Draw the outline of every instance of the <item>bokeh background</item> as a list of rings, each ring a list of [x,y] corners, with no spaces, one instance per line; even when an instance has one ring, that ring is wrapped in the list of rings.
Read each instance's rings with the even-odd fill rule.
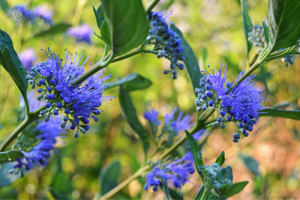
[[[143,161],[143,151],[139,140],[121,115],[117,95],[119,89],[113,88],[105,91],[105,95],[116,96],[114,100],[104,103],[101,107],[104,112],[100,116],[98,123],[93,123],[90,131],[76,139],[71,134],[67,134],[57,146],[58,151],[53,157],[46,168],[33,170],[11,185],[0,188],[0,199],[42,199],[53,198],[48,191],[49,186],[75,199],[93,199],[100,192],[101,183],[98,178],[102,167],[116,160],[120,160],[122,167],[120,181],[124,180],[132,174]],[[241,139],[237,145],[230,140],[236,128],[232,125],[228,125],[225,130],[218,128],[212,131],[202,150],[206,165],[213,163],[219,153],[225,150],[226,158],[225,165],[229,165],[233,168],[234,182],[246,180],[250,182],[242,192],[228,199],[297,199],[300,195],[300,163],[299,159],[300,147],[300,126],[298,121],[282,119],[276,119],[264,117],[260,119],[249,137]],[[172,13],[170,18],[182,32],[193,49],[202,69],[206,69],[208,64],[213,68],[218,68],[221,59],[228,63],[227,75],[232,82],[239,73],[247,68],[245,40],[242,25],[242,20],[239,1],[225,0],[162,0],[154,10],[165,10]],[[153,54],[134,56],[126,60],[109,65],[106,73],[112,75],[111,81],[115,81],[119,77],[123,77],[130,73],[138,73],[151,80],[153,84],[150,88],[130,93],[140,120],[146,125],[143,115],[147,103],[151,101],[155,104],[159,104],[160,110],[164,113],[166,104],[170,107],[178,106],[186,114],[195,115],[194,96],[191,84],[185,71],[180,71],[177,80],[163,74],[163,70],[169,68],[169,61],[162,59],[158,59]],[[4,11],[0,9],[0,28],[11,35],[17,54],[29,47],[34,49],[38,58],[37,62],[43,61],[47,58],[40,49],[50,47],[53,52],[63,55],[66,48],[71,52],[84,52],[84,59],[90,54],[89,62],[95,63],[101,59],[104,45],[96,36],[92,36],[92,44],[78,43],[72,37],[67,37],[65,33],[31,38],[32,34],[48,29],[47,25],[40,27],[29,27],[25,30],[14,22]],[[296,55],[294,65],[288,67],[279,59],[273,61],[256,71],[258,84],[265,89],[266,99],[265,106],[271,106],[277,103],[288,102],[288,109],[299,109],[300,63]],[[31,7],[45,4],[54,11],[54,24],[63,22],[75,25],[86,23],[97,33],[99,32],[92,8],[100,5],[100,0],[31,0],[22,1],[6,0],[10,6],[25,4]],[[0,134],[1,141],[17,126],[17,119],[15,110],[19,105],[20,94],[13,81],[1,66],[0,71],[0,123],[2,127]],[[143,191],[143,186],[140,181],[135,180],[114,197],[114,199],[163,199],[165,195],[161,192]],[[254,24],[260,25],[262,20],[267,16],[267,0],[252,0],[248,2],[250,16]],[[195,173],[191,183],[187,183],[182,189],[185,199],[192,199],[202,184]],[[258,162],[258,170],[251,172],[243,160],[249,156]],[[150,0],[143,0],[144,7],[150,4]]]

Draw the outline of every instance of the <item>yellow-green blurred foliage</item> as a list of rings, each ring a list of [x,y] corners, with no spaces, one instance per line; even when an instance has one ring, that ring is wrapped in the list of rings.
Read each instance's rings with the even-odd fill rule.
[[[82,135],[77,139],[73,138],[72,133],[66,135],[57,146],[59,152],[54,155],[46,169],[35,169],[11,185],[0,189],[0,198],[37,199],[50,198],[47,188],[51,183],[55,185],[64,193],[74,198],[91,199],[100,189],[100,184],[98,178],[101,168],[111,162],[118,159],[122,165],[122,174],[120,181],[124,180],[133,173],[133,166],[143,162],[143,151],[139,140],[120,114],[120,109],[116,87],[103,92],[107,95],[117,96],[112,101],[104,102],[101,108],[104,112],[100,116],[98,123],[93,123],[91,129],[86,135]],[[212,163],[221,151],[225,151],[226,157],[225,165],[229,165],[233,167],[234,182],[245,180],[251,181],[240,194],[234,196],[228,199],[292,199],[300,196],[300,187],[299,174],[300,166],[299,157],[300,143],[299,122],[291,120],[281,119],[261,118],[248,138],[243,138],[237,145],[230,140],[235,130],[234,126],[228,125],[225,131],[219,128],[215,129],[211,134],[204,148],[203,156],[207,165]],[[155,10],[166,9],[167,12],[174,11],[169,19],[178,26],[193,49],[202,69],[208,69],[203,66],[208,64],[213,68],[219,68],[220,58],[228,63],[227,75],[232,82],[241,70],[245,70],[247,66],[246,57],[246,48],[242,24],[239,0],[162,0]],[[162,59],[158,59],[152,54],[134,56],[126,60],[109,65],[107,73],[112,75],[111,81],[115,81],[119,77],[123,77],[130,73],[138,73],[152,81],[153,85],[147,89],[130,93],[140,119],[144,124],[143,115],[147,102],[151,101],[160,106],[161,111],[165,113],[165,105],[177,106],[187,114],[195,114],[194,96],[190,81],[185,71],[179,71],[177,81],[161,72],[169,67],[169,61]],[[63,54],[65,49],[71,52],[84,52],[84,57],[91,55],[89,62],[96,63],[101,57],[104,50],[102,42],[96,36],[92,37],[93,45],[78,43],[64,34],[30,39],[21,45],[21,40],[27,40],[34,31],[28,26],[26,33],[9,18],[4,12],[0,9],[0,23],[1,29],[7,32],[12,38],[17,54],[28,47],[35,49],[39,62],[45,60],[46,56],[40,49],[50,47],[53,52]],[[268,100],[264,105],[271,106],[276,103],[292,99],[299,93],[300,63],[295,55],[295,65],[287,67],[280,59],[273,61],[256,71],[258,84],[267,88],[266,96]],[[24,1],[8,0],[9,5],[26,4],[32,7],[43,4],[54,10],[54,23],[64,22],[73,24],[86,23],[90,25],[95,32],[99,33],[91,6],[99,7],[100,0],[28,0]],[[13,81],[1,66],[0,71],[0,123],[3,127],[0,133],[0,140],[4,139],[16,126],[15,108],[19,105],[20,94]],[[249,12],[254,24],[261,24],[262,19],[267,16],[267,0],[249,0]],[[238,155],[240,153],[249,155],[259,162],[259,170],[262,176],[262,185],[255,190],[254,177],[247,169]],[[191,180],[194,184],[188,183],[181,189],[188,200],[194,197],[201,185],[200,181],[195,172]],[[143,186],[137,181],[132,181],[116,198],[135,198]],[[142,199],[163,199],[163,192],[154,193],[150,190],[143,193]],[[293,109],[299,109],[300,101],[294,100]],[[207,50],[208,56],[204,64],[203,49]],[[144,7],[150,4],[150,0],[144,0]]]

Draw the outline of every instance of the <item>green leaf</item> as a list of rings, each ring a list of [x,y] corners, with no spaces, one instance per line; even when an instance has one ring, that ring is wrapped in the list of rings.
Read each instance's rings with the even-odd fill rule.
[[[249,182],[247,181],[242,181],[244,182],[239,182],[232,184],[227,184],[220,187],[221,188],[217,190],[219,191],[216,191],[219,197],[225,198],[230,197],[242,191],[244,188]]]
[[[254,159],[251,157],[247,155],[241,154],[239,154],[238,157],[243,160],[244,163],[248,170],[255,176],[260,176],[260,174],[258,170],[258,162]]]
[[[129,91],[133,91],[138,90],[145,89],[151,86],[152,84],[151,80],[147,79],[140,75],[135,73],[132,73],[122,78],[117,81],[105,84],[110,88],[115,87],[121,85],[123,85],[123,89],[124,89],[129,92]]]
[[[300,110],[286,110],[270,108],[266,108],[259,111],[260,112],[259,115],[261,117],[267,117],[265,116],[271,117],[275,117],[288,118],[298,120],[300,120]]]
[[[157,176],[161,179],[163,186],[163,190],[166,196],[167,200],[170,200],[169,191],[169,189],[166,181],[161,175]]]
[[[101,27],[104,21],[105,21],[105,17],[103,11],[101,4],[97,9],[97,11],[94,6],[93,9],[95,16],[97,24],[97,26],[101,31]]]
[[[247,0],[240,0],[241,2],[241,8],[243,24],[244,34],[247,46],[247,58],[249,55],[249,53],[252,47],[252,43],[248,40],[248,33],[251,32],[252,26],[253,26],[249,15],[248,12],[248,7],[246,1]]]
[[[223,150],[220,155],[218,157],[215,163],[216,163],[220,166],[222,166],[225,161],[225,154]]]
[[[4,152],[0,152],[0,163],[11,162],[9,161],[14,161],[18,158],[20,158],[24,157],[23,153],[20,151],[11,150],[11,151]]]
[[[268,13],[268,27],[270,35],[269,40],[269,44],[271,47],[270,51],[274,51],[291,46],[299,39],[300,33],[300,14],[299,10],[300,10],[300,0],[269,0]]]
[[[100,180],[101,188],[101,195],[103,195],[105,194],[118,185],[118,179],[120,178],[121,174],[121,165],[120,161],[117,160],[106,166],[101,169],[99,180]]]
[[[200,70],[198,62],[192,49],[186,41],[183,36],[183,35],[179,29],[173,24],[171,24],[170,27],[180,38],[183,46],[184,47],[183,54],[185,56],[184,65],[185,63],[185,68],[192,83],[194,91],[195,91],[196,88],[199,88],[199,81],[202,76],[202,75],[200,72]],[[197,95],[196,92],[195,95]]]
[[[216,178],[217,181],[219,181],[223,180],[227,178],[231,180],[232,181],[233,179],[232,168],[229,166],[226,167],[221,169],[220,174],[219,172]]]
[[[222,198],[217,196],[211,192],[209,191],[205,199],[206,200],[226,200],[226,198]],[[205,187],[203,184],[202,186],[199,190],[197,194],[194,199],[195,200],[200,200],[204,191],[204,187]]]
[[[103,26],[102,24],[101,31],[102,34],[102,28],[108,28],[110,33],[111,48],[115,56],[121,55],[135,48],[141,44],[146,38],[148,34],[148,30],[149,26],[145,11],[142,4],[141,0],[132,0],[128,1],[120,0],[101,0],[106,20],[107,26]]]
[[[202,179],[202,180],[204,179],[203,172],[203,161],[201,152],[198,146],[196,141],[193,137],[189,132],[185,130],[186,136],[192,152],[196,169],[198,173]]]
[[[269,32],[268,27],[265,21],[265,19],[263,19],[262,24],[264,32],[265,41],[266,41],[268,45],[269,42]]]
[[[174,190],[170,188],[169,187],[170,196],[172,199],[179,200],[183,200],[183,197],[177,193],[178,192]]]
[[[8,163],[4,163],[0,164],[0,188],[11,184],[15,182],[16,181],[21,178],[20,173],[14,174],[15,173],[10,174],[9,171],[10,170],[15,168],[13,167],[15,163],[11,162],[6,162]],[[29,172],[26,169],[25,173]]]
[[[0,6],[4,12],[7,12],[10,8],[7,2],[5,1],[7,0],[1,0],[0,2]]]
[[[61,33],[65,33],[67,29],[71,27],[72,26],[71,24],[63,23],[58,23],[60,24],[56,24],[47,30],[41,32],[34,35],[33,37],[37,38],[42,37],[49,36],[49,35],[53,36],[53,35]]]
[[[26,79],[27,72],[26,70],[23,66],[18,56],[13,47],[13,44],[11,39],[9,35],[5,32],[0,29],[0,62],[5,69],[10,75],[16,84],[20,91],[25,101],[26,106],[28,107],[27,92],[28,83]]]
[[[119,103],[120,101],[121,111],[122,115],[130,126],[138,135],[142,141],[143,143],[144,152],[146,153],[148,151],[149,147],[149,142],[148,140],[149,136],[147,132],[144,128],[143,126],[138,119],[137,115],[136,114],[136,110],[131,101],[131,99],[128,92],[121,86],[119,90]]]
[[[57,191],[51,187],[49,187],[47,188],[49,192],[54,199],[74,199],[72,198],[71,198],[63,193],[62,193],[58,191]]]

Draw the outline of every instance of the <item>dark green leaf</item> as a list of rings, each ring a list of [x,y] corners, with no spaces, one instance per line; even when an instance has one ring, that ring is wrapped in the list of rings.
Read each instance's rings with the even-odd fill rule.
[[[52,174],[52,180],[49,186],[54,190],[57,192],[65,194],[71,194],[73,190],[73,185],[71,184],[64,184],[69,181],[69,177],[67,173],[66,172],[62,170],[62,165],[61,161],[62,157],[60,154],[57,154],[56,157],[57,158],[56,160],[55,173]]]
[[[64,23],[58,23],[60,24],[56,24],[47,30],[41,32],[34,35],[33,37],[43,37],[51,35],[52,36],[56,34],[63,33],[65,33],[67,29],[71,27],[73,25]]]
[[[9,35],[5,32],[0,29],[0,62],[5,69],[10,75],[16,84],[24,98],[26,106],[28,106],[27,93],[28,82],[27,82],[26,78],[27,72],[25,68],[23,66],[18,56],[13,47],[13,44],[11,39]]]
[[[11,151],[4,152],[0,152],[0,163],[8,162],[13,161],[14,161],[18,158],[20,158],[24,157],[23,153],[20,151],[11,150]]]
[[[101,169],[99,180],[100,180],[101,188],[101,195],[103,195],[105,194],[118,185],[118,179],[120,178],[121,174],[121,166],[120,161],[117,160],[106,166]]]
[[[247,0],[241,0],[241,8],[243,24],[244,34],[247,46],[247,58],[249,55],[249,53],[252,47],[252,43],[248,40],[248,33],[251,32],[252,26],[253,26],[249,15],[248,12],[248,7],[246,1]]]
[[[298,120],[300,120],[300,110],[286,110],[270,108],[266,108],[259,111],[260,112],[259,116],[262,117],[268,116],[271,117],[275,117],[288,118]]]
[[[73,199],[63,193],[57,191],[51,187],[48,187],[48,190],[53,198],[56,199],[63,199],[67,200],[68,199]]]
[[[4,12],[7,12],[9,9],[10,8],[7,2],[5,1],[7,0],[1,0],[0,2],[0,6]]]
[[[220,155],[218,157],[215,163],[216,163],[220,166],[222,166],[225,161],[225,154],[223,150]]]
[[[173,24],[170,25],[170,26],[173,31],[180,37],[182,44],[184,48],[183,55],[185,56],[184,65],[185,63],[185,68],[192,83],[194,91],[195,91],[195,88],[199,88],[199,81],[202,76],[202,75],[200,72],[200,70],[198,62],[192,49],[186,41],[183,36],[183,35],[179,29]],[[196,93],[195,94],[196,96]]]
[[[291,46],[297,41],[300,35],[300,11],[299,13],[300,7],[300,0],[269,0],[268,13],[268,27],[270,35],[269,40],[269,44],[272,49],[270,50],[274,51]]]
[[[147,88],[151,86],[152,84],[152,82],[148,79],[147,79],[140,75],[135,73],[131,74],[130,74],[122,78],[117,81],[105,84],[109,87],[109,88],[121,85],[123,85],[123,89],[124,89],[127,91],[133,91]]]
[[[101,0],[104,12],[107,25],[105,28],[108,28],[110,31],[110,35],[111,47],[115,56],[121,55],[127,52],[140,45],[146,38],[148,34],[148,30],[149,26],[145,11],[142,4],[141,0],[132,0],[128,1],[120,0]],[[102,34],[103,24],[101,28],[101,32]]]
[[[174,190],[170,188],[169,187],[170,196],[172,199],[177,200],[183,200],[183,197],[177,193],[178,192]]]
[[[242,191],[244,188],[248,183],[248,181],[242,181],[244,182],[239,182],[232,184],[227,184],[220,187],[220,189],[218,189],[217,193],[220,197],[225,198],[230,197]]]
[[[217,196],[211,192],[209,191],[205,199],[206,200],[226,200],[226,198],[222,198]],[[194,199],[195,200],[200,200],[202,195],[204,191],[204,185],[202,185],[202,186],[199,190],[197,194]]]
[[[206,65],[206,61],[208,57],[208,52],[206,48],[202,47],[201,50],[202,57],[203,63],[203,67],[207,66]]]
[[[10,170],[15,168],[13,167],[15,163],[11,162],[7,162],[7,163],[0,164],[0,188],[11,184],[13,183],[17,180],[21,178],[20,173],[14,174],[15,173],[11,174],[9,173],[9,169]],[[25,173],[29,172],[26,169]]]
[[[254,176],[260,176],[260,174],[258,170],[258,162],[254,159],[251,157],[247,155],[241,154],[238,155],[240,159],[242,159],[245,165],[248,169],[250,171],[251,171]]]
[[[193,137],[189,132],[185,130],[186,136],[192,152],[196,169],[198,173],[202,179],[202,181],[204,177],[203,174],[203,161],[201,152],[198,146],[196,141]]]
[[[163,190],[165,194],[167,199],[170,200],[169,193],[169,189],[166,181],[161,175],[157,176],[161,179],[163,186]]]
[[[264,19],[263,19],[262,23],[264,32],[265,40],[267,43],[268,45],[269,41],[269,32],[268,27]]]
[[[119,90],[119,100],[121,108],[122,115],[130,126],[139,136],[143,143],[143,145],[145,153],[148,151],[149,147],[149,143],[148,138],[149,136],[147,132],[142,125],[138,119],[136,114],[136,110],[132,103],[128,92],[122,88],[122,85]]]
[[[220,174],[219,172],[216,178],[217,181],[219,181],[223,180],[227,178],[231,180],[232,182],[233,178],[232,169],[230,166],[225,167],[227,168],[222,168]]]
[[[101,29],[101,27],[105,19],[105,18],[101,4],[97,9],[97,11],[93,6],[93,9],[95,16],[98,28],[99,28],[100,31]]]

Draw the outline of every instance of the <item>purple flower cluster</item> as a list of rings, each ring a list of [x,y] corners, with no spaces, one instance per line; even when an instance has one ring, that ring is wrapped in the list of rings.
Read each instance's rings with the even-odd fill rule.
[[[29,72],[32,67],[34,66],[34,62],[36,61],[35,51],[32,49],[30,48],[25,50],[19,54],[19,58],[21,61],[23,65],[27,70]]]
[[[52,10],[50,10],[44,5],[35,7],[32,11],[25,6],[23,5],[18,5],[14,7],[13,7],[10,12],[11,14],[17,22],[26,21],[34,22],[37,18],[41,18],[44,22],[49,24],[52,25],[52,18],[53,14]]]
[[[114,97],[106,97],[101,94],[108,87],[103,85],[104,81],[111,77],[110,75],[101,77],[105,69],[101,70],[96,74],[88,78],[82,83],[78,85],[73,85],[72,82],[84,73],[83,65],[87,62],[87,58],[80,66],[79,63],[81,61],[82,55],[79,58],[76,52],[74,58],[65,51],[65,61],[59,58],[59,56],[51,52],[48,47],[49,54],[45,51],[48,58],[46,62],[38,63],[35,67],[31,68],[30,74],[27,78],[33,89],[37,86],[37,91],[41,94],[37,97],[38,101],[42,100],[46,102],[46,109],[41,111],[41,115],[45,115],[45,121],[49,121],[50,115],[58,115],[60,110],[66,114],[60,127],[64,128],[67,122],[71,123],[70,129],[74,130],[76,129],[74,137],[79,137],[78,130],[85,134],[89,127],[89,118],[93,118],[95,122],[98,121],[97,115],[101,112],[97,107],[101,106],[103,101],[111,100]]]
[[[164,179],[165,179],[169,186],[180,189],[188,180],[190,176],[191,173],[192,175],[195,171],[193,164],[194,160],[191,152],[188,152],[183,158],[176,160],[172,162],[154,166],[152,170],[145,176],[146,180],[144,187],[145,190],[148,190],[149,186],[152,186],[153,191],[157,191],[159,186],[163,187],[162,183],[160,179],[159,175]]]
[[[67,35],[69,35],[73,37],[78,41],[76,42],[86,42],[87,44],[91,44],[91,40],[92,30],[89,25],[85,24],[82,24],[82,25],[69,28],[67,31]]]
[[[25,157],[23,158],[19,158],[16,160],[17,162],[14,166],[15,169],[22,169],[23,167],[27,170],[33,169],[36,164],[40,165],[44,167],[48,165],[48,160],[51,156],[52,151],[55,150],[54,144],[56,143],[56,138],[60,135],[64,133],[62,128],[59,126],[62,120],[58,117],[54,117],[50,119],[49,123],[43,121],[37,126],[35,130],[37,134],[38,135],[36,139],[40,140],[40,141],[37,145],[33,147],[31,151],[28,152],[22,151]],[[14,170],[10,171],[13,172]]]
[[[238,128],[238,132],[233,134],[233,141],[237,143],[240,138],[240,133],[246,137],[249,135],[247,131],[253,131],[253,125],[257,123],[259,112],[262,108],[260,104],[263,100],[263,97],[258,89],[254,84],[252,80],[255,76],[251,76],[246,78],[238,85],[231,89],[231,90],[227,95],[227,93],[233,84],[228,81],[226,83],[227,77],[225,77],[227,66],[225,68],[224,72],[222,77],[222,63],[221,66],[217,73],[212,70],[212,74],[207,73],[204,77],[200,79],[200,88],[196,88],[196,93],[199,93],[195,101],[198,110],[214,109],[219,111],[220,115],[216,122],[215,121],[214,126],[221,124],[221,128],[225,128],[224,122],[233,121]],[[235,82],[237,82],[242,76],[245,72],[241,72],[237,78]]]
[[[171,61],[170,70],[165,70],[163,74],[168,74],[172,71],[172,78],[175,79],[177,78],[177,72],[175,69],[177,66],[180,70],[184,69],[184,64],[177,62],[186,60],[182,53],[184,49],[181,44],[181,40],[177,34],[171,29],[166,21],[167,17],[163,17],[164,13],[159,11],[157,12],[151,12],[148,16],[150,22],[149,27],[150,25],[149,34],[147,38],[150,42],[149,45],[154,45],[153,51],[156,53],[158,58],[165,57]]]

